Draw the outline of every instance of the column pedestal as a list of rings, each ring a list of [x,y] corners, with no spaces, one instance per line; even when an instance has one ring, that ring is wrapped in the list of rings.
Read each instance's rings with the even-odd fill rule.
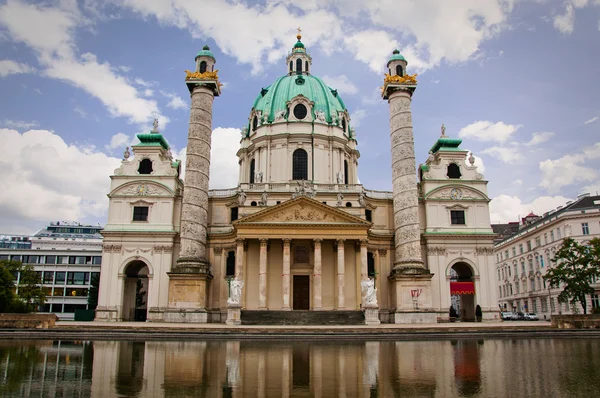
[[[237,304],[229,304],[227,313],[227,317],[226,324],[229,325],[240,325],[241,323],[241,305]]]
[[[207,288],[213,276],[207,273],[177,272],[168,272],[169,278],[169,304],[164,313],[164,318],[165,322],[197,323],[208,323],[208,313],[206,309],[207,295]]]
[[[407,323],[411,324],[420,323],[437,323],[437,312],[432,310],[431,279],[433,275],[424,270],[423,274],[416,274],[409,275],[401,273],[392,273],[388,278],[391,285],[393,301],[396,309],[390,313],[390,322],[398,324],[403,324]],[[415,298],[413,291],[420,291],[419,297]]]
[[[379,308],[377,305],[367,304],[364,306],[365,324],[366,325],[378,325],[381,323],[379,319]]]

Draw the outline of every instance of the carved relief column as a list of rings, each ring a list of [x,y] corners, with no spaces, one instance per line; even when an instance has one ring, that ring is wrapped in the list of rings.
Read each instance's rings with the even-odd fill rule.
[[[394,73],[385,77],[382,92],[382,98],[388,100],[390,115],[390,135],[392,162],[392,170],[395,255],[393,269],[388,278],[395,286],[392,306],[396,308],[392,319],[394,323],[412,323],[435,322],[436,318],[430,313],[408,314],[414,310],[410,291],[420,289],[419,308],[426,310],[431,309],[431,273],[425,266],[421,256],[421,244],[416,176],[416,166],[412,123],[411,104],[412,95],[417,86],[415,77],[405,74],[401,76]],[[396,50],[387,65],[393,64],[390,70],[395,70],[395,66],[401,66],[403,71],[406,72],[406,62]]]
[[[283,310],[290,310],[290,253],[291,239],[285,238],[283,241],[283,261],[282,282],[283,304]]]
[[[259,309],[266,309],[267,305],[267,249],[268,239],[264,239],[260,238],[260,246],[259,269]]]
[[[338,292],[337,309],[345,309],[345,255],[344,246],[345,242],[344,239],[337,239],[337,278]]]
[[[314,258],[313,281],[313,288],[314,292],[313,307],[314,310],[320,310],[322,307],[322,278],[321,249],[321,245],[322,239],[314,239]]]

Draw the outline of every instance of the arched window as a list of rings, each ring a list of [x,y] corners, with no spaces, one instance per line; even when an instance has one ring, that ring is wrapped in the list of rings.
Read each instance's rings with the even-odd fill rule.
[[[226,276],[229,277],[235,276],[235,263],[236,261],[235,256],[235,252],[233,251],[229,251],[227,255],[226,266]]]
[[[348,185],[349,181],[348,176],[348,161],[346,160],[344,160],[344,184]]]
[[[296,70],[297,74],[301,74],[302,72],[302,61],[299,57],[296,61]]]
[[[295,180],[307,180],[308,174],[308,156],[306,151],[302,149],[298,149],[293,152],[292,179]]]
[[[397,65],[396,68],[396,74],[399,76],[403,76],[403,70],[401,65]]]
[[[289,67],[289,71],[292,72],[293,70],[293,61],[290,61]]]
[[[462,176],[461,175],[460,169],[458,165],[454,163],[450,163],[448,166],[447,171],[447,177],[453,179],[458,179]]]
[[[342,120],[342,127],[345,134],[347,126],[346,125],[346,121],[344,117]]]
[[[138,172],[140,174],[151,174],[153,170],[152,165],[152,161],[149,159],[144,159],[140,161]]]
[[[201,61],[200,63],[200,67],[199,72],[201,73],[205,73],[207,69],[207,65],[206,61]]]
[[[252,184],[255,182],[255,159],[252,159],[250,163],[250,168],[249,183]]]
[[[255,131],[256,131],[256,130],[258,126],[258,120],[257,116],[254,116],[252,123],[252,130]]]
[[[372,252],[368,252],[367,255],[367,259],[368,271],[367,273],[368,277],[375,277],[375,260]]]
[[[309,70],[309,65],[307,60],[305,63],[305,71],[308,72]]]

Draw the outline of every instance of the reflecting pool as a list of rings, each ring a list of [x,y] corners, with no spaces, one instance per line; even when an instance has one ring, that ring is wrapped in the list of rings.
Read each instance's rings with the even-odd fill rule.
[[[600,389],[600,339],[506,339],[498,340],[401,341],[333,341],[329,342],[273,341],[193,341],[185,342],[145,341],[0,341],[0,397],[49,397],[294,397],[584,397],[598,396]]]

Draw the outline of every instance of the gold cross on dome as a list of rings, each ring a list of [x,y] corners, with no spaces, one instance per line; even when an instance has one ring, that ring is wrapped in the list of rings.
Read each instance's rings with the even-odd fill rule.
[[[300,35],[302,31],[300,27],[298,27],[297,30],[299,35]]]
[[[297,30],[298,31],[297,35],[297,39],[300,40],[302,36],[301,35],[301,31],[302,31],[300,27],[298,27]]]

